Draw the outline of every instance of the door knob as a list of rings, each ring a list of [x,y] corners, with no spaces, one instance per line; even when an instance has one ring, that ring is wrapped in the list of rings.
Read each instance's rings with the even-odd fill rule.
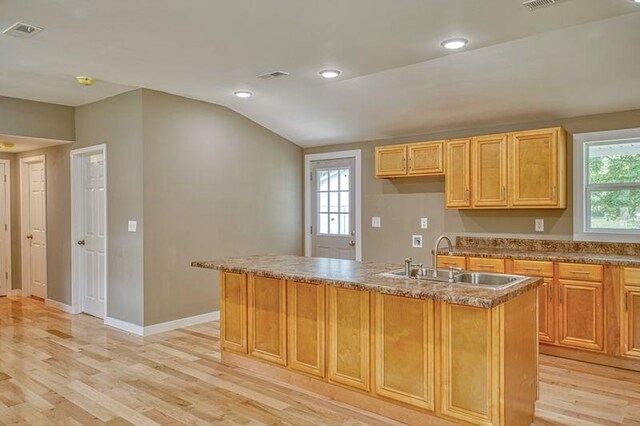
[[[31,240],[33,239],[33,235],[31,234],[30,234],[26,236],[26,238]]]
[[[351,247],[355,246],[356,242],[355,244],[355,241],[351,240],[349,243],[349,246],[353,246]]]
[[[77,245],[84,246],[86,242],[84,241],[86,240],[80,240],[76,243],[79,244]]]

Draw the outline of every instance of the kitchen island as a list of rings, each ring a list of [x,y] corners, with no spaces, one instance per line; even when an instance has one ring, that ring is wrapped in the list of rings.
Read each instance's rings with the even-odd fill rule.
[[[293,256],[252,256],[192,263],[194,267],[220,270],[221,340],[222,362],[247,369],[259,375],[291,384],[409,424],[445,424],[458,423],[486,425],[530,424],[533,420],[537,388],[537,344],[536,289],[543,281],[538,278],[528,278],[509,288],[501,289],[416,279],[389,275],[398,265]]]

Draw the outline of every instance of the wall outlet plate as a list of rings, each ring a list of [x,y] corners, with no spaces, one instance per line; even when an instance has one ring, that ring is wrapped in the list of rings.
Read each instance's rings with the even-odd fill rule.
[[[131,220],[129,220],[128,223],[128,232],[136,232],[137,230],[137,221]]]
[[[421,228],[424,229],[428,229],[428,218],[421,218]]]
[[[375,228],[377,228],[381,227],[381,218],[379,217],[372,217],[371,222],[371,226]]]
[[[544,232],[544,219],[535,219],[535,232]]]
[[[413,235],[412,238],[412,247],[415,248],[422,248],[423,236],[421,235]]]

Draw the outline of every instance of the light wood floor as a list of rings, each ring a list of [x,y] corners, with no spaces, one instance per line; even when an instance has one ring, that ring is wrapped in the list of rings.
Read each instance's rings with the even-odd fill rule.
[[[323,425],[377,425],[398,423],[299,390],[255,378],[249,372],[224,366],[219,361],[218,343],[219,325],[214,322],[144,338],[136,337],[105,326],[98,319],[85,315],[69,315],[44,306],[42,302],[30,299],[0,297],[0,424],[66,425],[125,424],[148,425],[266,424]],[[640,373],[543,356],[541,360],[541,389],[535,425],[597,425],[640,424]]]

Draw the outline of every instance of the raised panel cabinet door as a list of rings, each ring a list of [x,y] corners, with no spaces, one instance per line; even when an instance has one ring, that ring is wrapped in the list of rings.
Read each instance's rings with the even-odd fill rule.
[[[277,279],[254,275],[250,275],[249,280],[248,300],[249,320],[249,354],[254,357],[282,365],[286,365],[287,358],[286,353],[287,342],[286,336],[287,332],[286,327],[286,281]]]
[[[498,322],[491,309],[484,309],[441,302],[441,376],[440,387],[441,411],[443,415],[471,424],[493,424],[497,420],[499,404],[498,388],[499,380],[499,365],[495,365],[499,356]]]
[[[325,330],[326,326],[325,319],[325,286],[289,281],[287,285],[288,320],[288,340],[289,368],[305,373],[320,377],[325,377]]]
[[[434,409],[434,336],[433,301],[386,295],[376,293],[375,298],[375,386],[374,390],[378,395],[430,410]]]
[[[394,146],[376,147],[375,152],[375,173],[377,177],[392,177],[405,176],[407,173],[407,145]]]
[[[328,348],[329,352],[328,363],[328,381],[350,386],[358,389],[370,391],[370,293],[365,291],[353,290],[328,286]]]
[[[597,282],[559,280],[558,297],[559,327],[559,336],[558,341],[561,345],[584,349],[603,350],[604,346],[603,323],[604,316],[603,295],[603,283]]]
[[[554,295],[554,286],[553,279],[546,278],[542,285],[538,287],[538,337],[540,342],[544,342],[551,343],[555,342],[555,334]]]
[[[640,358],[640,287],[625,287],[624,314],[623,318],[624,324],[623,330],[624,336],[624,355],[629,357]]]
[[[510,152],[511,160],[511,187],[510,194],[512,207],[566,207],[565,189],[560,185],[566,183],[566,162],[565,158],[566,144],[563,130],[556,128],[512,133],[511,138]]]
[[[473,208],[495,208],[508,206],[507,181],[507,144],[508,136],[505,134],[486,136],[473,138],[473,158],[472,162],[474,169],[472,184],[473,204]]]
[[[411,144],[408,147],[409,154],[408,173],[410,175],[440,175],[444,173],[444,162],[443,141],[438,141],[436,142],[430,142]]]
[[[223,349],[231,350],[237,352],[246,354],[248,349],[247,342],[247,282],[246,275],[237,273],[224,272],[220,272],[220,289],[221,311],[221,345]]]
[[[445,152],[445,195],[447,208],[467,208],[471,206],[471,139],[447,140]]]

